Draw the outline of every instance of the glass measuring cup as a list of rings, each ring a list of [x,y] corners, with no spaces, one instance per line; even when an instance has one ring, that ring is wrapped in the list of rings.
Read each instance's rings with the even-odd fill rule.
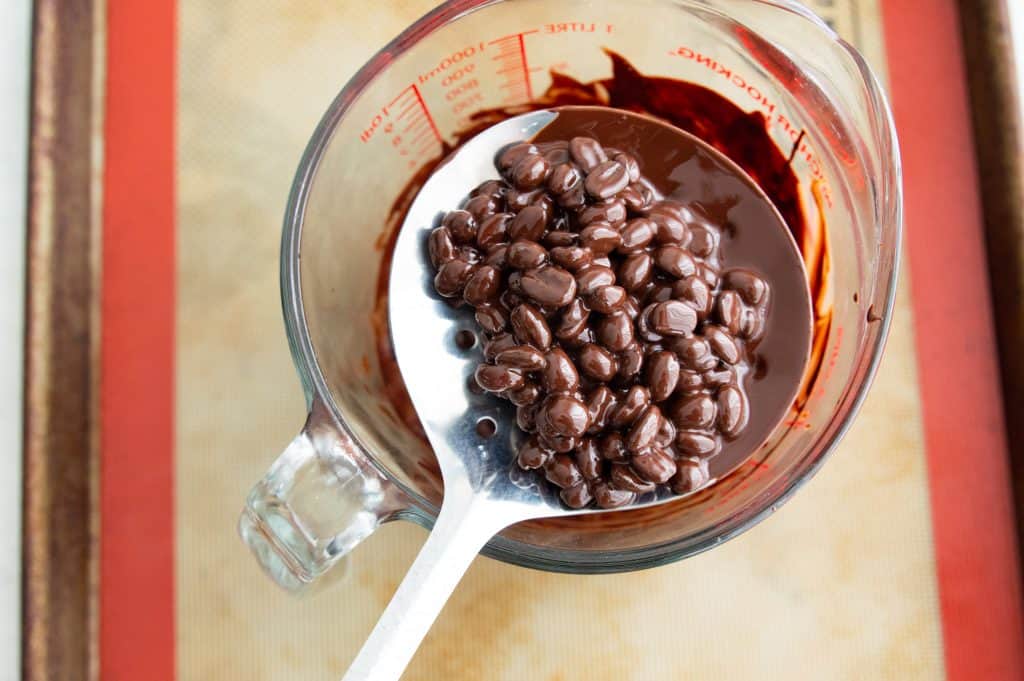
[[[811,227],[801,242],[817,306],[816,364],[808,375],[799,407],[740,469],[699,494],[656,508],[519,524],[484,547],[488,556],[529,567],[579,573],[612,572],[653,566],[695,554],[741,532],[769,514],[814,472],[851,422],[879,360],[893,304],[901,218],[900,164],[889,110],[878,85],[861,58],[800,4],[786,0],[561,0],[455,0],[422,18],[366,64],[339,94],[315,132],[296,175],[286,215],[282,246],[282,295],[287,333],[311,412],[305,427],[250,493],[240,524],[242,535],[268,573],[280,584],[295,591],[315,583],[347,552],[383,522],[402,518],[430,527],[443,491],[432,455],[400,410],[400,378],[387,361],[387,334],[379,296],[391,206],[419,169],[437,156],[476,111],[535,100],[550,85],[552,69],[584,82],[610,76],[611,64],[603,48],[621,53],[645,74],[695,82],[724,96],[745,111],[761,111],[778,148],[793,152],[791,165],[800,180],[801,202]]]

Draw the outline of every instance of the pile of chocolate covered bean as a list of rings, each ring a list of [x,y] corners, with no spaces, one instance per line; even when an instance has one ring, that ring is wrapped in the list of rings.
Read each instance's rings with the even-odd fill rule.
[[[514,144],[497,155],[496,165],[502,179],[486,182],[472,191],[460,209],[449,211],[428,238],[437,292],[454,303],[471,305],[484,336],[485,361],[475,372],[477,386],[517,405],[517,426],[527,434],[517,454],[521,468],[540,470],[569,507],[621,507],[663,485],[682,495],[708,483],[707,461],[746,428],[751,407],[744,387],[756,364],[755,348],[764,331],[770,295],[767,282],[748,270],[723,268],[720,246],[722,226],[707,223],[697,207],[661,198],[642,174],[638,159],[582,136],[568,141]]]

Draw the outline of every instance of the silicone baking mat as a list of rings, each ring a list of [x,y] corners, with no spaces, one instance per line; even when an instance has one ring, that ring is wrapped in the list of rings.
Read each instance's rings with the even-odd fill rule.
[[[387,526],[355,550],[347,580],[315,598],[293,600],[265,579],[234,532],[244,496],[306,416],[280,319],[277,270],[280,221],[292,175],[309,134],[338,88],[373,52],[433,5],[429,0],[393,0],[372,3],[311,0],[108,0],[104,250],[100,670],[103,679],[325,679],[340,678],[426,536],[423,530],[401,522]],[[525,570],[478,558],[404,677],[411,680],[882,679],[1015,679],[1024,676],[1019,585],[975,182],[954,4],[948,0],[818,1],[815,7],[864,52],[891,88],[906,161],[908,257],[885,361],[857,423],[821,472],[786,506],[753,530],[702,556],[657,569],[614,576],[578,577]]]

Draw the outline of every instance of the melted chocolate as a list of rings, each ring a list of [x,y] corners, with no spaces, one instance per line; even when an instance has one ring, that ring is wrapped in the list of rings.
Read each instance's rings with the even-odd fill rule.
[[[613,78],[584,83],[561,74],[553,74],[553,83],[539,99],[525,106],[480,111],[472,119],[472,126],[459,134],[437,159],[422,166],[393,204],[388,230],[381,243],[384,261],[378,280],[378,304],[374,319],[378,334],[379,359],[393,405],[407,427],[423,435],[413,408],[406,395],[391,350],[386,327],[386,297],[391,247],[409,205],[431,172],[450,152],[488,126],[525,111],[568,105],[598,105],[654,115],[704,140],[745,170],[771,199],[800,245],[816,241],[805,238],[810,228],[800,204],[798,180],[786,157],[768,135],[766,118],[760,112],[745,112],[716,92],[692,83],[640,74],[621,56],[608,52],[613,64]],[[722,191],[701,197],[702,181],[707,170],[698,163],[672,165],[673,159],[658,160],[637,147],[640,140],[621,139],[621,131],[607,130],[608,140],[597,134],[608,145],[632,152],[645,162],[645,175],[662,179],[655,182],[660,193],[687,201],[704,202],[711,211],[736,211],[730,222],[752,224],[757,221],[757,201],[737,201],[736,187]],[[751,404],[759,403],[754,392],[771,392],[771,377],[801,370],[792,363],[803,365],[803,357],[786,357],[785,338],[779,337],[775,348],[768,342],[774,336],[770,332],[758,353],[763,357],[751,382]],[[734,231],[728,235],[729,266],[765,269],[758,265],[757,239],[739,238]],[[805,373],[805,384],[810,384],[819,367],[828,321],[827,313],[816,318],[814,353]],[[763,440],[762,428],[747,428],[752,437],[733,441],[733,464],[739,461]],[[542,132],[538,142],[557,132],[549,129]],[[817,253],[814,261],[825,262],[824,254]],[[797,401],[798,407],[807,396],[801,395]],[[660,171],[651,165],[664,164]]]

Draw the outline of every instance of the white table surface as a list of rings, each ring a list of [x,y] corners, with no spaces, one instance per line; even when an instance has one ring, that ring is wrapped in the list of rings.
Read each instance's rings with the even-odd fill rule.
[[[0,251],[0,449],[2,460],[0,467],[0,679],[14,681],[20,677],[20,587],[22,426],[24,274],[26,192],[31,0],[4,0],[0,15],[0,228],[3,232],[4,244]]]

